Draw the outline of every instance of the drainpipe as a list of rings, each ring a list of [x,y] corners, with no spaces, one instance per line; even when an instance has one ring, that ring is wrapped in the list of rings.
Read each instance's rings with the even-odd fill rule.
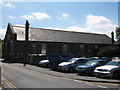
[[[28,52],[29,54],[28,49],[29,51],[28,47],[29,35],[29,25],[30,25],[28,21],[29,20],[26,20],[25,27],[25,57],[24,66],[26,66],[26,65],[28,61],[27,62],[28,56]]]

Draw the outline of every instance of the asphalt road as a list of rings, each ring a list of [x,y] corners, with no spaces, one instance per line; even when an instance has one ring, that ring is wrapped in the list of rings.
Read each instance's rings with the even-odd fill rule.
[[[32,70],[25,68],[27,67],[22,66],[20,67],[12,64],[4,63],[2,65],[2,77],[3,75],[2,79],[3,85],[5,88],[18,88],[16,89],[23,88],[97,88],[97,89],[99,88],[103,90],[104,89],[115,88],[119,89],[118,88],[118,85],[113,84],[112,86],[112,84],[96,83],[92,82],[88,82],[77,80],[69,79],[71,78],[58,77],[46,74]],[[43,70],[42,68],[41,70]],[[116,89],[112,89],[114,90]]]

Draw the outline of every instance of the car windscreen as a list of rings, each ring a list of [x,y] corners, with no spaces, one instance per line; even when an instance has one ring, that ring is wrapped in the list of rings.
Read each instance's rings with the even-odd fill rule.
[[[74,62],[77,64],[83,65],[89,60],[86,59],[80,59]]]
[[[88,61],[85,65],[96,65],[100,62],[99,61],[95,60],[90,60],[92,61]]]
[[[112,61],[106,64],[107,65],[111,65],[120,66],[120,61]]]
[[[69,60],[70,63],[74,63],[77,59],[72,58],[72,59]]]

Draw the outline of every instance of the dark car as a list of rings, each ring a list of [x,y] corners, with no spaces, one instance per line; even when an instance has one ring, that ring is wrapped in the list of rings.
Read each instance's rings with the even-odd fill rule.
[[[47,56],[43,54],[29,54],[28,57],[28,63],[34,65],[39,65],[39,62],[42,60],[46,60],[47,58]]]
[[[109,57],[101,57],[98,59],[103,60],[107,60],[111,61],[113,59]]]
[[[72,58],[74,57],[70,55],[58,54],[49,54],[48,57],[49,63],[50,61],[50,66],[52,69],[57,70],[58,69],[58,65],[63,62],[64,62],[68,61]]]
[[[67,62],[63,62],[58,65],[58,69],[61,71],[75,72],[76,71],[76,67],[79,65],[83,65],[90,59],[86,58],[73,58],[71,59]]]
[[[110,61],[107,60],[92,60],[88,61],[85,65],[81,65],[76,67],[76,71],[80,74],[85,74],[94,75],[94,70],[96,67],[104,65]]]

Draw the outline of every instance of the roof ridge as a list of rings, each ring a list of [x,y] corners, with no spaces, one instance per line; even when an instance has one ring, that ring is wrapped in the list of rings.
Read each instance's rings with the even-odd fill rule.
[[[59,29],[52,29],[46,28],[42,28],[30,27],[32,29],[39,29],[48,30],[57,31],[64,32],[77,33],[87,34],[100,35],[107,36],[106,34],[93,33],[89,32],[84,32],[72,31],[59,30],[61,29],[57,30]],[[17,27],[26,28],[24,26],[14,26],[12,27]],[[110,36],[108,36],[108,37],[109,37]]]

